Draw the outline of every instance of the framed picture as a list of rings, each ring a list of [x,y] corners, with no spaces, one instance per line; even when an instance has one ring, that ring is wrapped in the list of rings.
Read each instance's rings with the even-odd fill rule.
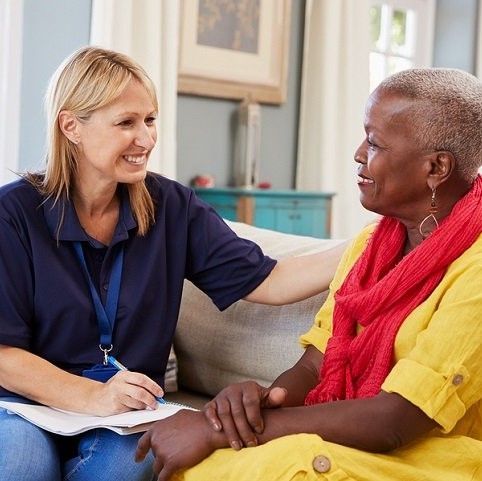
[[[286,98],[289,48],[291,0],[183,0],[181,15],[181,35],[180,42],[178,92],[187,94],[237,99],[249,99],[256,102],[278,104],[284,102]]]

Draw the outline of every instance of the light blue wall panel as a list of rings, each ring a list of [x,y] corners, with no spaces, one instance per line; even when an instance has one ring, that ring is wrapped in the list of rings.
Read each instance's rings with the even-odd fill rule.
[[[458,68],[473,73],[475,72],[475,63],[477,30],[478,0],[437,0],[437,5],[435,25],[434,54],[434,66],[441,67]]]
[[[218,186],[227,186],[231,180],[236,110],[239,102],[227,100],[180,95],[178,99],[178,131],[177,135],[178,163],[177,168],[178,180],[187,184],[197,173],[209,173],[214,175]],[[288,90],[287,102],[280,106],[262,105],[260,181],[270,181],[275,188],[291,188],[294,184],[296,158],[300,84],[305,0],[293,0],[292,5]]]
[[[41,168],[44,164],[45,124],[43,109],[43,97],[49,78],[63,59],[74,50],[89,43],[91,4],[91,0],[24,0],[23,56],[22,63],[21,108],[19,165],[21,170]]]

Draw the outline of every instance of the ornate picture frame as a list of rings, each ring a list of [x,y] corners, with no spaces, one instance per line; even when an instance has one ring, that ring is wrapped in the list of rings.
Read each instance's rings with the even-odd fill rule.
[[[286,100],[290,29],[291,0],[183,0],[181,12],[181,26],[179,58],[178,92],[186,94],[235,99],[248,99],[261,103],[280,104]]]

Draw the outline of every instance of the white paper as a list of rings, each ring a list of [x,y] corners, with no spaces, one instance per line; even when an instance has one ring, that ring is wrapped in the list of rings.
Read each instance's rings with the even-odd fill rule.
[[[157,410],[137,410],[104,417],[87,415],[61,410],[47,406],[5,401],[0,401],[0,406],[15,413],[43,429],[60,435],[71,436],[96,428],[104,428],[112,430],[119,434],[129,434],[146,431],[153,422],[171,416],[181,409],[193,409],[189,407],[174,403],[158,404]]]

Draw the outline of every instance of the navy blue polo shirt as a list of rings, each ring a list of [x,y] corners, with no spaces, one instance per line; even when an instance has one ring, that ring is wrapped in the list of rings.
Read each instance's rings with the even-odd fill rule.
[[[99,348],[99,329],[89,288],[73,248],[73,241],[81,241],[89,269],[104,303],[106,296],[113,257],[120,244],[124,244],[124,263],[117,314],[114,330],[112,354],[131,370],[144,373],[162,385],[168,356],[178,317],[184,278],[189,279],[209,296],[219,309],[224,309],[256,288],[272,270],[276,261],[264,255],[259,247],[250,241],[237,237],[212,208],[196,197],[192,190],[156,174],[149,173],[145,181],[155,203],[155,223],[144,237],[136,236],[137,225],[131,211],[127,189],[120,185],[121,206],[118,223],[110,246],[106,247],[90,238],[81,227],[72,203],[67,201],[54,204],[52,200],[45,200],[32,185],[22,179],[0,188],[0,344],[18,347],[36,354],[63,369],[76,374],[102,360],[102,354]],[[0,396],[7,395],[8,391],[0,389]]]

